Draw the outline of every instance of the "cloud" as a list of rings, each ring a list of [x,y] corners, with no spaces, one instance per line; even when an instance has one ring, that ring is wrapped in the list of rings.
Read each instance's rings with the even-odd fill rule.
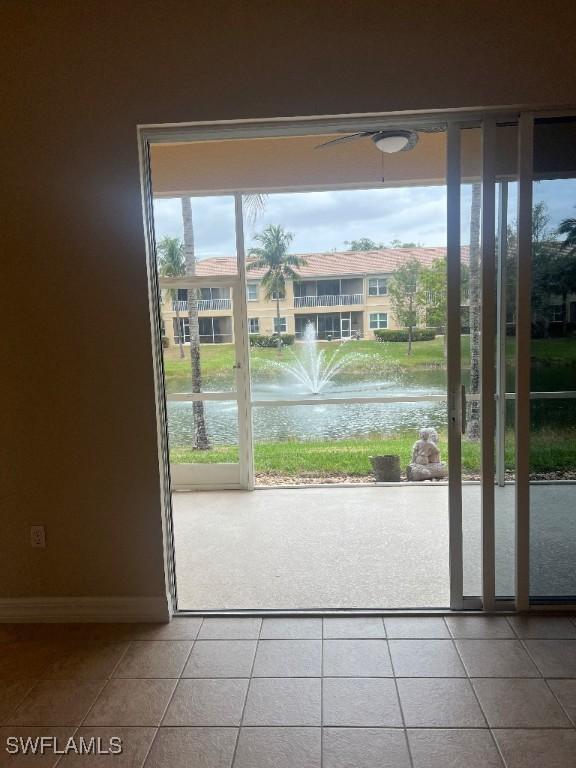
[[[345,241],[366,237],[386,244],[396,239],[406,242],[417,242],[427,246],[442,246],[446,244],[446,186],[430,186],[360,190],[316,191],[292,193],[275,193],[268,196],[264,213],[258,219],[255,226],[245,226],[247,248],[253,243],[253,234],[270,224],[280,224],[294,235],[293,252],[319,252],[345,248]],[[192,199],[196,250],[199,258],[218,255],[233,255],[235,250],[234,201],[233,196],[213,196]],[[552,226],[557,226],[562,218],[576,215],[576,180],[557,180],[536,183],[534,193],[535,202],[543,198],[549,206]],[[156,236],[159,240],[165,235],[183,237],[179,199],[156,199],[154,203]],[[461,203],[461,237],[464,244],[469,242],[471,185],[463,185]],[[509,221],[516,219],[516,184],[510,184]]]

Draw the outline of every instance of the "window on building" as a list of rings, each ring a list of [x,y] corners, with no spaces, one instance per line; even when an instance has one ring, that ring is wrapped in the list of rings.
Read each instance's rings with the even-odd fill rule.
[[[368,295],[373,296],[378,296],[387,295],[388,291],[387,286],[387,278],[369,278],[368,285]]]
[[[259,334],[259,318],[248,318],[248,324],[249,334]]]
[[[386,329],[388,326],[388,318],[387,313],[371,313],[370,316],[370,329]]]
[[[186,289],[177,289],[177,300],[180,301],[186,302],[188,299],[188,290]]]
[[[276,318],[275,316],[274,321],[274,333],[285,333],[287,329],[286,317]]]
[[[564,322],[564,305],[562,304],[550,305],[550,316],[551,322]]]
[[[189,321],[189,317],[183,318],[173,318],[174,340],[176,344],[183,343],[190,343]]]
[[[247,301],[258,301],[258,283],[247,283]]]
[[[278,292],[274,291],[271,296],[272,299],[275,300],[278,298]],[[285,292],[283,291],[282,290],[279,294],[279,298],[282,299],[286,298],[285,297]]]
[[[230,297],[230,289],[226,287],[203,287],[199,290],[199,294],[198,298],[201,300],[211,300],[226,299]]]

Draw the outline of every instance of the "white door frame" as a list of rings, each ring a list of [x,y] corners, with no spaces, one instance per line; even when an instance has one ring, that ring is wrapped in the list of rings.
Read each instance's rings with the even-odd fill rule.
[[[462,489],[461,480],[461,437],[463,425],[463,397],[461,379],[461,189],[461,127],[458,122],[450,121],[447,128],[447,330],[448,447],[449,469],[449,559],[450,581],[450,606],[454,611],[465,608],[463,590]]]
[[[495,589],[494,448],[496,417],[495,395],[496,391],[495,363],[496,303],[494,288],[496,283],[495,240],[495,162],[496,114],[486,114],[479,120],[465,122],[461,120],[448,122],[447,171],[447,355],[448,393],[449,411],[448,418],[449,478],[449,536],[451,608],[455,610],[470,609],[495,610]],[[461,358],[461,188],[462,181],[461,133],[467,127],[480,127],[482,134],[482,160],[481,173],[482,195],[481,240],[481,348],[480,353],[481,389],[480,399],[481,435],[481,507],[482,595],[464,595],[464,583],[461,462],[462,434],[465,430],[465,415],[466,399],[462,381]]]
[[[158,455],[163,514],[167,590],[175,602],[174,555],[172,532],[170,482],[168,471],[167,432],[160,324],[159,284],[156,268],[150,161],[150,143],[308,135],[371,130],[376,119],[381,127],[404,126],[415,121],[421,126],[446,121],[448,133],[447,163],[448,231],[448,323],[447,332],[448,364],[449,452],[451,469],[449,483],[451,609],[487,607],[494,604],[494,527],[493,482],[486,471],[482,483],[483,505],[483,599],[463,597],[461,460],[462,399],[460,352],[460,183],[461,179],[460,126],[471,121],[495,122],[495,116],[519,118],[519,194],[518,225],[517,336],[516,437],[517,443],[516,528],[516,609],[529,609],[529,477],[528,450],[530,385],[529,366],[531,213],[533,172],[532,163],[534,115],[562,116],[573,112],[573,107],[550,109],[540,105],[513,105],[492,109],[456,109],[422,113],[377,113],[315,117],[141,125],[137,127],[146,247],[157,417]],[[239,418],[243,419],[242,432],[251,434],[250,408],[269,403],[250,400],[247,315],[243,308],[237,332],[241,340],[242,378],[246,381],[242,393],[238,387]],[[241,292],[238,297],[238,307],[245,307],[244,242],[242,224],[242,193],[234,189]],[[490,183],[483,193],[483,203],[492,211],[494,167],[492,126],[484,137],[483,173]],[[242,452],[245,470],[242,476],[243,487],[253,487],[252,458]],[[483,405],[488,408],[488,427],[493,428],[492,405],[486,390]],[[483,280],[490,277],[494,266],[489,255]],[[393,398],[363,398],[367,402],[390,402]],[[488,247],[490,232],[486,222],[482,232]],[[487,469],[491,459],[483,450],[483,468]],[[490,354],[490,341],[483,348],[483,355]],[[483,321],[491,322],[487,309]]]

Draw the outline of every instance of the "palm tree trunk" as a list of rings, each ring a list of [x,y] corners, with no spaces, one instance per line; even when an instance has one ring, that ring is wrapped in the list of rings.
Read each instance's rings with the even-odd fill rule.
[[[477,182],[472,185],[470,234],[469,297],[470,325],[470,394],[479,394],[481,381],[480,360],[480,317],[481,297],[480,268],[480,229],[481,207],[481,184]],[[468,439],[476,440],[480,439],[480,401],[468,401],[467,430]]]
[[[172,292],[172,299],[174,303],[177,322],[178,336],[179,342],[179,354],[181,359],[184,358],[183,339],[183,328],[180,321],[180,316],[179,312],[178,301],[176,292]]]
[[[198,306],[196,292],[188,290],[188,308],[192,389],[192,393],[200,393],[202,389],[199,324],[198,315]],[[190,197],[182,197],[181,200],[183,231],[184,252],[187,276],[194,276],[196,272],[196,265],[194,243],[194,235],[191,202]],[[194,447],[199,450],[209,450],[210,444],[207,435],[204,408],[204,402],[194,400],[193,405],[194,433]]]

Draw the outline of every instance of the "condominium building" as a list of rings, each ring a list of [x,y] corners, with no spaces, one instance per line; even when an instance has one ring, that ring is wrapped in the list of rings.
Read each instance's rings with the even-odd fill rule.
[[[389,279],[396,270],[410,259],[418,259],[425,267],[446,256],[446,249],[440,247],[388,248],[371,251],[353,251],[299,254],[307,263],[297,269],[299,280],[287,280],[285,295],[280,297],[280,320],[278,324],[275,299],[267,300],[261,281],[266,270],[247,270],[247,314],[250,334],[270,335],[278,331],[301,337],[307,324],[313,322],[319,339],[373,338],[373,330],[399,327],[393,315],[388,288]],[[201,288],[198,303],[201,343],[224,343],[233,341],[232,300],[228,288],[215,286]],[[170,344],[178,343],[181,335],[184,343],[189,343],[186,289],[179,289],[174,297],[165,291],[162,307],[164,333]],[[236,259],[232,257],[216,257],[197,261],[197,275],[204,277],[236,274]]]

